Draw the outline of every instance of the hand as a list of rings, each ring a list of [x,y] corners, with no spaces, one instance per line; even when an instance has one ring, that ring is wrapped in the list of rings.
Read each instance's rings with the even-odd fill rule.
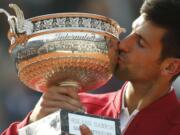
[[[40,119],[60,109],[64,109],[72,111],[78,111],[83,109],[81,102],[80,104],[80,99],[78,95],[78,89],[73,87],[63,86],[52,86],[54,87],[50,87],[47,92],[44,92],[40,99],[33,110],[31,114],[29,119],[29,123],[31,123]]]
[[[80,128],[81,135],[93,135],[90,129],[85,125],[81,125]]]

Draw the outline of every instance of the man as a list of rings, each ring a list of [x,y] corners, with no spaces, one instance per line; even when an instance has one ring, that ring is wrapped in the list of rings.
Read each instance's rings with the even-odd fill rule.
[[[180,0],[146,0],[141,9],[141,15],[133,22],[132,29],[132,33],[126,38],[121,41],[118,45],[114,44],[115,55],[111,58],[116,64],[114,74],[122,80],[128,80],[119,91],[110,93],[95,95],[83,93],[77,94],[77,92],[69,87],[61,87],[53,86],[47,92],[43,94],[33,111],[20,123],[13,123],[2,135],[16,135],[18,129],[32,122],[36,121],[61,108],[75,111],[83,109],[88,113],[120,119],[121,126],[121,130],[124,135],[180,135],[180,104],[171,85],[173,81],[180,73],[180,18],[178,13],[180,13]],[[80,128],[82,135],[92,135],[90,129],[83,124]]]

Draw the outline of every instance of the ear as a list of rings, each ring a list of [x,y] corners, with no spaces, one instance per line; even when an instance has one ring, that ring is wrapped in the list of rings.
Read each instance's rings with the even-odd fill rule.
[[[162,72],[161,72],[163,75],[174,76],[178,74],[179,72],[180,74],[180,59],[176,58],[169,58],[165,60],[162,65]]]

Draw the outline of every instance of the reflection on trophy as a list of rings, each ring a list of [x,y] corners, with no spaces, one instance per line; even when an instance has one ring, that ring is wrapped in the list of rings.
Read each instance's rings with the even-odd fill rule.
[[[114,45],[118,43],[120,33],[125,30],[119,26],[117,22],[109,18],[100,15],[85,13],[63,13],[51,14],[25,19],[23,13],[19,7],[14,4],[10,4],[10,6],[15,12],[16,16],[11,15],[3,9],[0,9],[0,12],[6,14],[10,28],[8,35],[11,44],[9,48],[9,52],[15,61],[16,66],[20,80],[27,86],[34,90],[42,92],[47,91],[47,88],[52,85],[78,87],[79,91],[87,91],[96,89],[106,83],[111,78],[114,67],[113,57],[114,58],[112,43]]]

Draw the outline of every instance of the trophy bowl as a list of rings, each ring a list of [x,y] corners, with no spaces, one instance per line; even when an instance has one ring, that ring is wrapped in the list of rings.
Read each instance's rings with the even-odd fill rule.
[[[15,10],[16,16],[9,15],[9,13],[2,9],[0,11],[7,15],[10,28],[8,35],[11,44],[9,48],[9,52],[13,58],[15,62],[19,78],[25,85],[34,90],[44,92],[52,85],[69,86],[79,87],[81,91],[93,90],[103,85],[111,78],[113,70],[109,56],[111,55],[109,50],[111,45],[117,43],[119,40],[119,34],[125,30],[120,27],[118,23],[112,19],[99,15],[87,13],[58,13],[39,16],[28,19],[24,19],[23,11],[15,4],[10,4],[10,7]]]

